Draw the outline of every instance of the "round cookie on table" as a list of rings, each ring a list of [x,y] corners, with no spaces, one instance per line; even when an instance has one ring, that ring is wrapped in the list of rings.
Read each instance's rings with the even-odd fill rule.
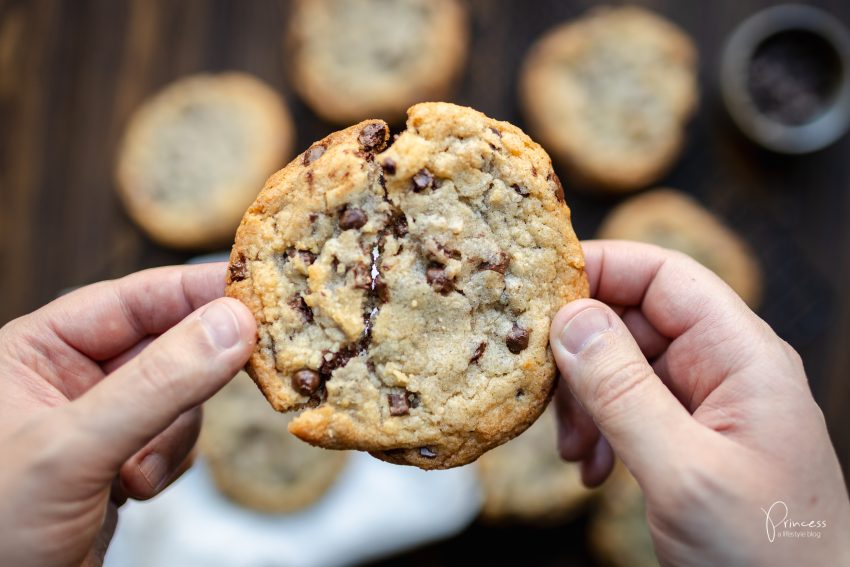
[[[591,521],[589,532],[589,539],[596,556],[606,565],[613,567],[657,567],[659,563],[656,557],[647,519],[643,494],[636,480],[621,463],[617,463],[610,477],[600,489],[599,505]]]
[[[448,99],[465,62],[468,39],[466,11],[459,0],[400,0],[389,2],[378,0],[296,0],[293,4],[286,43],[292,67],[292,85],[306,103],[323,119],[338,124],[348,124],[369,118],[381,118],[394,123],[403,119],[406,108],[416,102]]]
[[[532,132],[557,160],[561,160],[575,180],[591,188],[622,192],[644,187],[659,179],[679,155],[683,142],[685,124],[695,109],[698,98],[696,50],[690,38],[677,26],[642,8],[626,6],[596,8],[581,18],[556,26],[531,48],[523,64],[520,82],[521,103]]]
[[[461,466],[522,432],[542,413],[553,391],[556,368],[547,342],[550,319],[564,303],[589,294],[582,251],[570,224],[570,213],[548,155],[516,126],[488,118],[475,110],[446,103],[422,103],[409,108],[407,127],[387,150],[389,130],[384,121],[370,120],[332,134],[316,143],[270,179],[242,221],[232,250],[226,292],[251,308],[258,323],[258,344],[246,367],[273,406],[280,411],[304,410],[288,426],[297,437],[321,447],[365,450],[386,461],[429,469]]]
[[[266,84],[247,74],[230,72],[219,74],[200,74],[175,81],[147,100],[129,119],[117,158],[117,181],[119,193],[131,218],[153,239],[164,245],[180,248],[208,248],[224,244],[231,239],[245,209],[253,201],[262,182],[283,163],[290,153],[294,133],[292,121],[281,97]]]
[[[482,515],[486,520],[520,520],[533,523],[542,522],[562,521],[577,513],[596,492],[583,486],[579,464],[565,462],[557,452],[557,428],[554,411],[548,410],[531,427],[518,437],[484,454],[477,462],[484,499]]]
[[[226,496],[242,506],[268,513],[293,512],[308,506],[319,499],[334,482],[346,463],[347,453],[324,450],[306,445],[287,431],[288,420],[271,409],[246,373],[241,373],[206,403],[199,444],[200,450],[211,472],[216,486]]]
[[[743,239],[711,213],[688,195],[671,189],[656,189],[629,199],[611,211],[603,221],[597,233],[597,238],[631,240],[654,244],[686,253],[714,272],[730,286],[753,309],[757,308],[761,300],[763,280],[758,260],[753,250]]]

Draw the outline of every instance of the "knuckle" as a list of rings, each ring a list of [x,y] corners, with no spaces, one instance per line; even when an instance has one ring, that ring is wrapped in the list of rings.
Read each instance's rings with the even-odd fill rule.
[[[631,403],[630,399],[643,384],[654,378],[654,372],[645,360],[635,359],[629,359],[604,364],[598,371],[591,393],[596,412],[600,416],[612,416],[618,414]]]

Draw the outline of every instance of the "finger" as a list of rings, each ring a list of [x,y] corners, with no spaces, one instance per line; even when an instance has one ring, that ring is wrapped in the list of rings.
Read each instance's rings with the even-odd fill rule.
[[[95,360],[102,361],[115,357],[148,336],[161,334],[204,304],[223,296],[226,263],[216,263],[187,266],[174,266],[141,271],[117,280],[102,282],[81,288],[54,301],[35,313],[44,328],[78,351]],[[104,329],[105,333],[91,333],[92,328]]]
[[[621,319],[607,306],[595,300],[583,299],[569,303],[557,313],[551,326],[550,343],[558,367],[573,394],[590,415],[614,451],[638,477],[655,475],[659,467],[677,462],[693,443],[699,426],[654,373]]]
[[[649,322],[643,314],[640,309],[631,307],[625,310],[619,315],[634,338],[643,354],[647,359],[652,360],[661,355],[668,347],[671,341],[666,337],[660,334]]]
[[[132,457],[121,468],[120,475],[121,481],[127,495],[138,500],[149,499],[159,493],[174,478],[176,473],[190,455],[197,439],[201,425],[201,408],[197,407],[183,414],[179,418]]]
[[[599,431],[591,418],[578,402],[570,391],[568,385],[564,384],[556,390],[555,399],[556,415],[558,422],[558,447],[561,457],[566,460],[575,462],[584,460],[590,455],[599,437]]]
[[[639,306],[650,325],[662,335],[671,339],[676,338],[713,313],[729,309],[749,312],[740,297],[711,271],[684,254],[647,244],[621,241],[584,241],[582,245],[585,253],[586,266],[592,297],[602,302],[626,307]]]
[[[198,310],[150,344],[143,352],[96,385],[83,396],[63,408],[70,420],[68,450],[75,452],[75,460],[85,463],[94,470],[116,473],[122,464],[186,411],[199,405],[224,385],[243,366],[255,346],[256,328],[253,316],[242,303],[234,299],[221,298]]]
[[[101,363],[101,367],[105,375],[106,374],[110,374],[134,358],[152,342],[157,338],[153,336],[149,336],[142,339],[134,345],[125,351],[114,357]]]
[[[583,483],[589,488],[594,488],[601,485],[608,477],[613,469],[614,463],[614,455],[610,446],[604,436],[600,436],[590,455],[581,465],[581,474]]]

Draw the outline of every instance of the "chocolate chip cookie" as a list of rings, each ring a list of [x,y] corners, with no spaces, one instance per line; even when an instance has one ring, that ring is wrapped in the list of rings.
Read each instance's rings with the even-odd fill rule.
[[[482,456],[477,463],[484,495],[483,517],[494,520],[515,519],[533,522],[562,521],[578,511],[595,492],[586,488],[582,483],[579,465],[563,461],[557,451],[557,428],[554,411],[549,410],[526,431],[516,438]]]
[[[468,38],[466,14],[462,4],[457,0],[295,0],[290,17],[287,46],[292,68],[292,85],[308,105],[325,120],[340,124],[348,124],[368,118],[381,118],[394,123],[403,119],[406,108],[415,102],[447,99],[465,63]]]
[[[633,197],[612,210],[604,220],[597,234],[598,238],[630,240],[650,243],[686,253],[713,271],[744,299],[750,307],[757,308],[762,294],[762,276],[758,261],[750,246],[715,216],[686,194],[670,189],[658,189]]]
[[[223,244],[230,241],[244,211],[256,197],[257,187],[289,157],[293,136],[292,120],[280,96],[260,80],[242,73],[224,73],[216,75],[202,74],[181,79],[169,85],[142,105],[130,118],[118,156],[117,177],[119,193],[131,218],[152,238],[162,244],[182,248],[206,248]]]
[[[643,495],[637,482],[622,465],[618,463],[611,476],[601,489],[600,504],[591,522],[589,533],[590,544],[603,564],[615,567],[657,567],[659,563],[656,557],[647,519]]]
[[[628,191],[648,185],[663,175],[678,155],[683,142],[684,126],[697,104],[696,50],[689,37],[675,25],[644,9],[632,6],[600,8],[579,19],[556,27],[537,42],[528,53],[521,72],[520,93],[525,113],[533,132],[557,159],[562,160],[577,180],[590,187],[618,191]]]
[[[588,294],[582,251],[571,226],[569,210],[548,155],[516,126],[488,118],[475,110],[446,103],[422,103],[409,108],[407,126],[389,148],[389,127],[381,120],[369,120],[333,134],[316,143],[270,179],[242,220],[230,260],[226,294],[247,304],[258,321],[258,344],[247,368],[273,406],[280,411],[304,410],[289,426],[291,432],[305,441],[327,448],[367,450],[383,460],[430,469],[463,465],[525,430],[541,414],[554,388],[555,368],[548,344],[549,320],[564,303]]]
[[[287,431],[288,420],[273,411],[247,375],[241,372],[224,388],[206,403],[199,446],[217,487],[222,493],[242,506],[269,513],[291,512],[306,507],[321,497],[337,478],[347,460],[347,453],[324,450],[307,445],[298,440]]]

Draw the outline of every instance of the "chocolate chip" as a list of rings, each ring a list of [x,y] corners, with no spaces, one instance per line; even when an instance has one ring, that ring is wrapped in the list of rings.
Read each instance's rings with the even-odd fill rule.
[[[316,145],[312,146],[304,153],[303,158],[303,165],[308,165],[320,158],[324,154],[326,150],[325,146],[321,144]]]
[[[357,264],[353,269],[354,287],[367,290],[371,289],[372,285],[371,271],[370,266],[363,264]]]
[[[457,250],[449,248],[442,244],[438,243],[437,246],[448,258],[459,260],[462,258],[461,252]]]
[[[526,187],[516,184],[514,184],[510,186],[514,191],[523,197],[527,197],[530,193]]]
[[[438,453],[429,447],[420,447],[419,452],[420,456],[430,459],[436,458]]]
[[[517,354],[524,350],[528,347],[530,333],[527,329],[523,328],[516,324],[515,323],[506,336],[506,345],[509,351],[514,354]]]
[[[245,256],[239,253],[237,260],[231,263],[229,269],[231,282],[237,282],[246,279],[248,274]]]
[[[339,349],[336,353],[332,353],[332,357],[328,360],[323,358],[322,364],[319,369],[319,373],[327,379],[332,373],[336,369],[346,366],[350,359],[357,355],[361,345],[354,343]]]
[[[409,413],[410,405],[406,394],[392,393],[387,395],[389,407],[390,415],[395,416],[405,415]]]
[[[537,178],[538,172],[535,166],[532,165],[531,168],[532,175]]]
[[[479,270],[487,270],[494,271],[500,274],[504,275],[511,259],[508,254],[500,251],[496,259],[491,262],[482,262],[478,267]]]
[[[380,151],[384,149],[388,135],[388,128],[383,124],[375,122],[365,126],[358,136],[358,140],[365,150],[370,151]]]
[[[381,164],[383,169],[386,173],[393,176],[396,172],[397,164],[392,158],[388,157]]]
[[[423,168],[413,176],[412,180],[413,184],[413,191],[417,193],[433,186],[434,178],[430,171],[426,168]]]
[[[307,323],[312,323],[314,318],[312,310],[306,302],[303,296],[299,294],[294,296],[288,301],[288,305],[293,309],[299,312]]]
[[[390,294],[388,286],[380,274],[379,273],[376,277],[374,282],[375,286],[375,291],[379,300],[383,303],[388,303],[390,296]]]
[[[469,362],[471,364],[477,363],[483,355],[486,350],[487,346],[487,342],[481,342],[476,348]]]
[[[314,370],[305,368],[295,372],[292,376],[291,381],[292,388],[302,395],[310,396],[316,393],[321,386],[322,382],[320,374]]]
[[[565,198],[564,189],[557,175],[553,171],[546,177],[549,181],[554,183],[555,189],[555,193],[556,197],[560,202],[565,203]]]
[[[438,264],[432,264],[426,269],[426,280],[434,290],[444,295],[448,293],[454,289],[454,285],[443,267]]]
[[[318,221],[319,216],[317,213],[313,212],[310,212],[308,216],[310,222],[312,223],[316,222],[317,219]]]
[[[499,137],[500,137],[501,139],[502,135],[501,131],[494,127],[489,127],[489,129]]]
[[[299,256],[306,265],[310,265],[314,263],[317,257],[316,255],[310,251],[304,250],[298,250],[297,252]]]
[[[361,209],[351,207],[353,208],[346,208],[341,214],[339,220],[339,225],[342,230],[355,229],[359,229],[367,223],[368,218],[365,212]]]
[[[515,397],[516,398],[518,399],[523,397],[525,394],[524,390],[520,388],[516,390]]]
[[[392,231],[394,235],[398,238],[400,238],[407,235],[409,230],[406,216],[400,211],[395,215],[393,216],[392,223]]]

